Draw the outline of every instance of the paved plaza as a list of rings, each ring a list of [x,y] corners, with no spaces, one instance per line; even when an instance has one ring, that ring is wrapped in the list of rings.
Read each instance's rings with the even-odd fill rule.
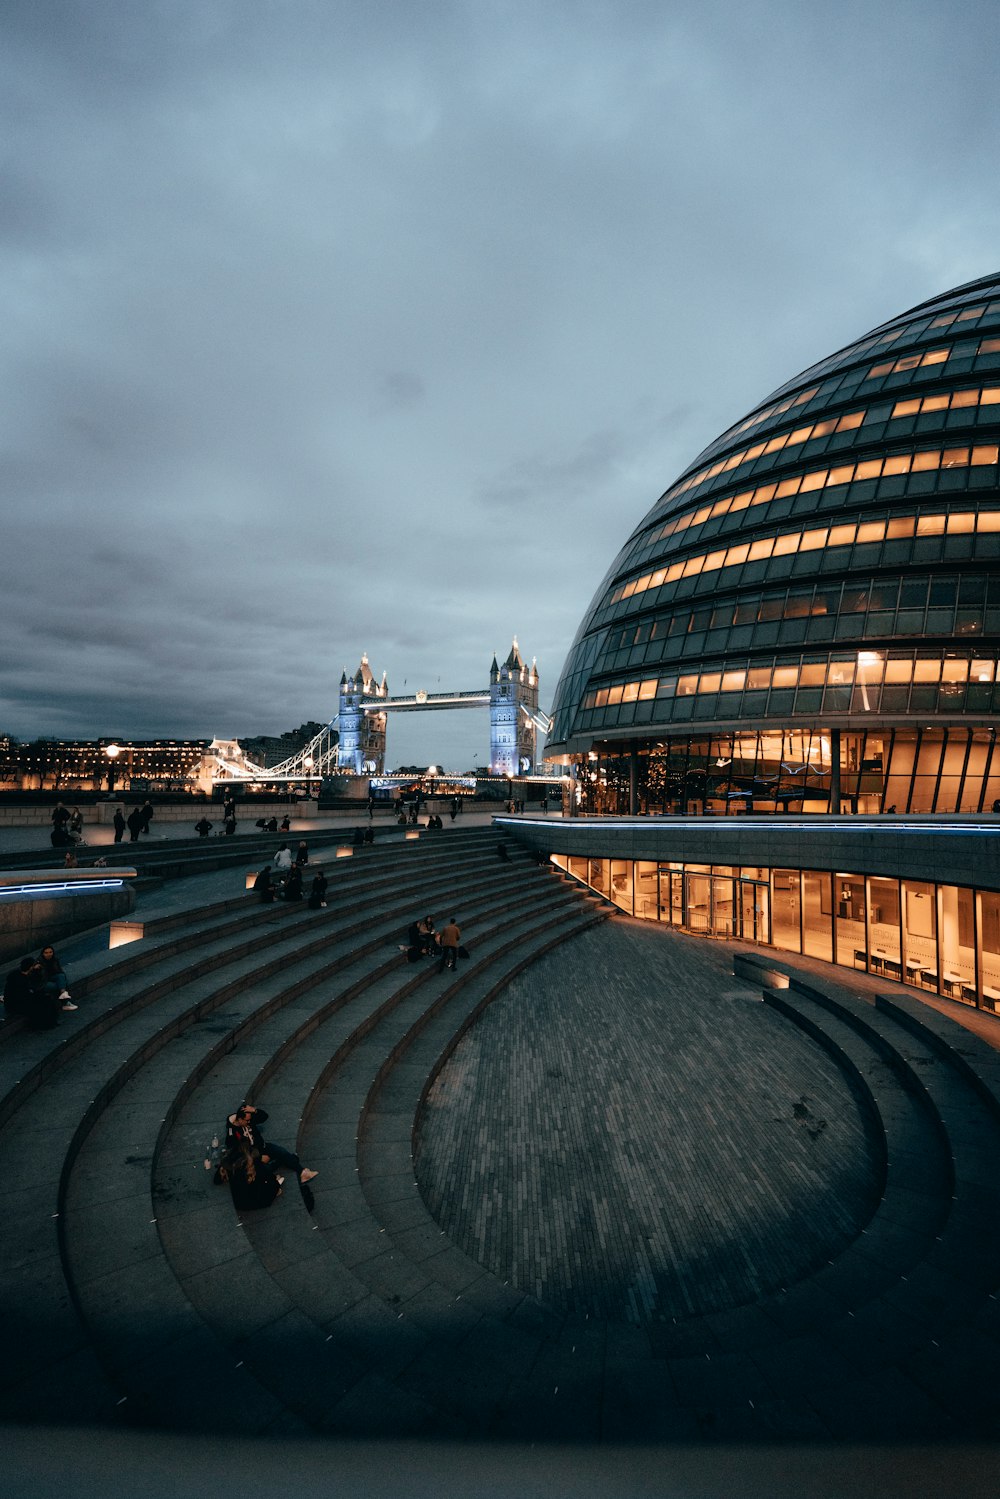
[[[857,1235],[872,1210],[875,1169],[870,1130],[839,1068],[800,1031],[760,1000],[760,989],[733,978],[732,948],[618,917],[521,973],[462,1043],[434,1085],[418,1128],[417,1176],[431,1211],[461,1248],[502,1280],[565,1312],[652,1326],[728,1309],[802,1278]]]

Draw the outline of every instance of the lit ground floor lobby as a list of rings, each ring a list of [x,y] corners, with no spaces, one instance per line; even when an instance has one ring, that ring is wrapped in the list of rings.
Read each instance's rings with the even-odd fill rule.
[[[639,819],[568,820],[557,829],[521,824],[510,831],[548,853],[556,865],[631,916],[707,937],[736,938],[867,973],[993,1013],[1000,1007],[1000,874],[995,853],[1000,831],[990,819],[777,819]]]

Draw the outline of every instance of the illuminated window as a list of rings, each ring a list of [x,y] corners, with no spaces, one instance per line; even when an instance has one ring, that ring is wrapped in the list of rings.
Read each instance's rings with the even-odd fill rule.
[[[1000,352],[1000,338],[996,337],[982,339],[978,348],[978,353],[982,354],[987,353]]]

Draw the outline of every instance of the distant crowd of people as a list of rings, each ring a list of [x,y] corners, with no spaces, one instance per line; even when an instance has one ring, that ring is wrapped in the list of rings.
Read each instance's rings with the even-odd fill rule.
[[[304,876],[309,860],[308,846],[305,840],[300,840],[294,858],[288,845],[283,843],[279,848],[272,862],[267,864],[258,872],[252,887],[263,903],[270,903],[278,899],[295,902],[305,899]],[[310,909],[319,909],[327,905],[328,880],[322,868],[317,868],[313,873],[307,904]]]

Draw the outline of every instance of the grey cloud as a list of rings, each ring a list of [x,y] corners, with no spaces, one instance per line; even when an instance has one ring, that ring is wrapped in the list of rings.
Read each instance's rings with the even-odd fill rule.
[[[592,590],[636,519],[706,443],[797,370],[920,298],[992,267],[1000,215],[988,192],[999,144],[986,5],[875,7],[850,0],[833,13],[777,3],[513,3],[497,8],[438,3],[240,5],[214,0],[123,7],[116,0],[9,0],[0,17],[0,169],[10,189],[0,208],[0,486],[5,542],[0,578],[14,615],[0,672],[0,730],[190,734],[284,728],[333,711],[340,672],[366,649],[378,673],[473,686],[515,630],[550,689]],[[400,747],[417,719],[391,727]]]

